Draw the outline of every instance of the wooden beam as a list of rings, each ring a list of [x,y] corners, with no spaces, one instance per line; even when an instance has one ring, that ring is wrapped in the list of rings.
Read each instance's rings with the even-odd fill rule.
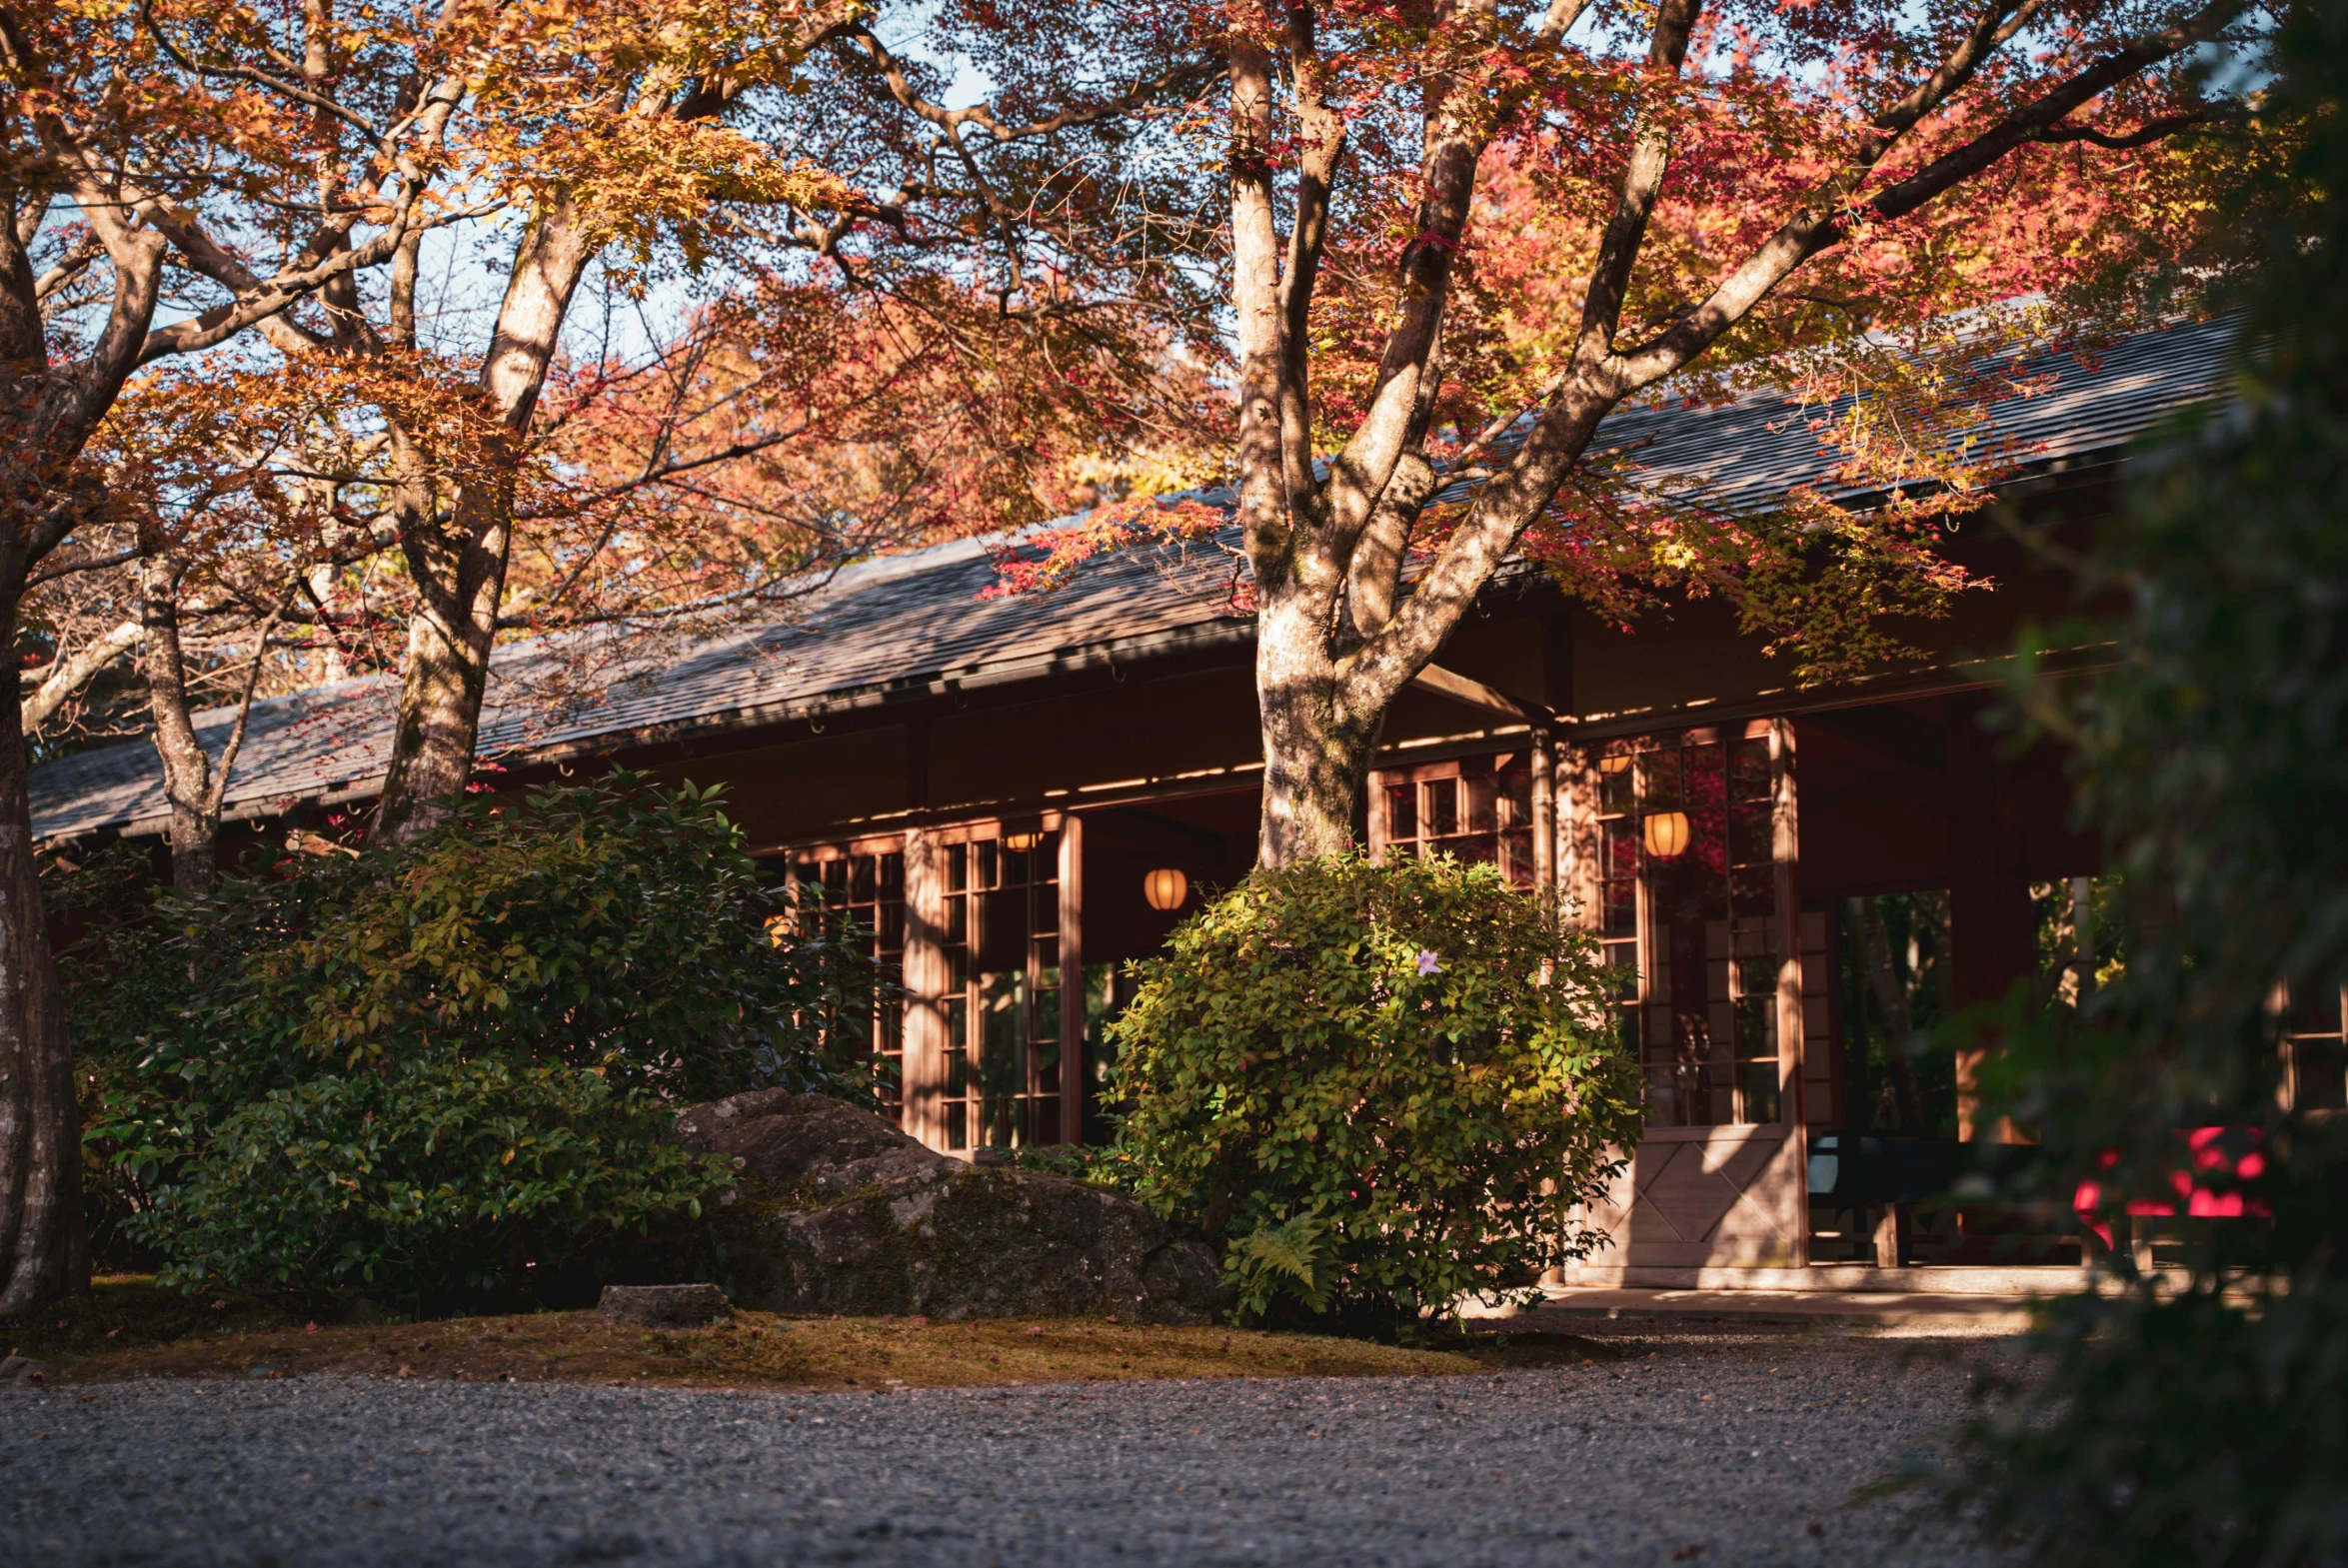
[[[1947,737],[1943,727],[1887,704],[1823,711],[1797,715],[1798,724],[1812,727],[1898,764],[1937,776],[1944,772],[1948,762]]]
[[[1485,684],[1429,663],[1412,679],[1411,684],[1416,689],[1491,715],[1541,727],[1554,724],[1557,718],[1544,707],[1512,698]]]

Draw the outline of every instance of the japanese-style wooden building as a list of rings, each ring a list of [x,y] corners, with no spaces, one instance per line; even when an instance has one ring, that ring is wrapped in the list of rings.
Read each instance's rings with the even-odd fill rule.
[[[1853,686],[1799,690],[1715,600],[1679,603],[1623,631],[1566,599],[1536,570],[1506,572],[1386,724],[1360,829],[1373,852],[1438,849],[1494,861],[1525,885],[1556,883],[1636,981],[1622,1014],[1648,1076],[1651,1123],[1604,1219],[1617,1243],[1575,1277],[1670,1285],[1885,1280],[1879,1264],[2077,1260],[2045,1238],[2017,1255],[1951,1218],[1894,1235],[1882,1208],[1843,1202],[1835,1170],[1870,1132],[1978,1138],[1947,1064],[1903,1072],[1884,1018],[1877,900],[1904,900],[1904,983],[1932,968],[1943,1008],[1994,998],[2039,969],[2046,899],[2098,870],[2093,835],[2075,831],[2059,759],[2042,749],[2015,754],[1980,725],[2025,626],[2062,623],[2067,583],[1986,522],[1959,530],[1954,550],[1997,582],[1946,619],[1900,628],[1929,658]],[[1199,898],[1252,863],[1259,770],[1250,620],[1233,611],[1234,557],[1210,544],[1106,555],[1045,597],[982,597],[997,575],[986,544],[966,541],[856,565],[782,617],[677,651],[562,712],[507,697],[550,652],[527,644],[502,652],[483,741],[509,784],[610,766],[727,787],[728,810],[781,873],[813,879],[862,917],[904,989],[874,1043],[898,1068],[903,1125],[940,1150],[1102,1137],[1102,1024],[1118,1004],[1121,962],[1150,952]],[[2182,405],[2223,395],[2230,331],[2222,322],[2174,327],[2043,366],[2045,386],[1994,411],[2026,469],[2001,495],[2022,520],[2071,528],[2111,509],[2130,440]],[[394,686],[375,677],[260,704],[227,800],[241,831],[281,834],[363,806],[383,777]],[[1815,438],[1791,404],[1759,395],[1726,407],[1626,412],[1603,435],[1637,443],[1648,472],[1702,480],[1715,504],[1761,508],[1824,470]],[[34,774],[35,830],[44,838],[158,832],[164,816],[158,765],[144,742],[64,757]],[[2092,664],[2097,649],[2055,647],[2046,670]],[[226,713],[201,726],[217,748]]]

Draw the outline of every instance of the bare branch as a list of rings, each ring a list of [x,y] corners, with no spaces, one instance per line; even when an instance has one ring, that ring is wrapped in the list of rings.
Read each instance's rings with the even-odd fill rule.
[[[289,586],[256,634],[254,655],[244,678],[237,715],[230,734],[212,771],[212,777],[202,807],[207,820],[217,820],[234,766],[248,733],[249,721],[257,689],[270,649],[272,636],[302,580],[297,573],[294,586]]]
[[[1672,141],[1662,99],[1683,68],[1689,38],[1700,11],[1701,0],[1663,0],[1658,7],[1646,64],[1651,86],[1640,109],[1615,208],[1603,233],[1588,281],[1574,357],[1578,365],[1595,366],[1611,353],[1623,301],[1669,161]]]
[[[2209,6],[2182,23],[2122,47],[2055,86],[1981,135],[1852,207],[1847,202],[1863,168],[1835,181],[1782,224],[1778,231],[1724,279],[1709,298],[1653,341],[1610,362],[1608,381],[1618,397],[1674,373],[1706,349],[1805,260],[1841,240],[1865,222],[1900,218],[2058,125],[2074,111],[2142,71],[2212,39],[2243,12],[2248,0],[2213,0]]]
[[[69,657],[53,663],[35,690],[22,700],[21,733],[29,738],[105,669],[135,650],[143,634],[143,626],[135,619],[116,625]]]
[[[385,133],[331,98],[311,91],[294,82],[246,66],[202,64],[188,57],[171,40],[153,14],[151,2],[141,0],[140,17],[148,33],[166,57],[191,74],[225,80],[241,81],[256,85],[345,123],[373,142],[381,142]]]

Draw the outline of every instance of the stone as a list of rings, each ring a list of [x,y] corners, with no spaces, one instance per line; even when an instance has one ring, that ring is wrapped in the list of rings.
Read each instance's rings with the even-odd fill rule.
[[[967,1317],[1128,1315],[1163,1324],[1207,1321],[1223,1304],[1216,1258],[1202,1241],[1181,1235],[1140,1203],[1103,1187],[999,1164],[982,1167],[933,1151],[870,1112],[824,1097],[770,1089],[681,1112],[677,1130],[688,1147],[733,1158],[743,1182],[716,1205],[716,1241],[734,1301],[746,1308],[783,1313]]]
[[[613,1285],[605,1287],[598,1304],[598,1312],[619,1322],[652,1327],[700,1327],[730,1317],[733,1309],[724,1290],[712,1283],[638,1286]]]
[[[55,1369],[47,1364],[20,1354],[12,1354],[0,1360],[0,1386],[42,1386],[55,1377]]]
[[[777,1089],[748,1092],[680,1112],[677,1134],[689,1148],[730,1156],[746,1180],[774,1189],[813,1195],[848,1196],[880,1183],[961,1168],[960,1162],[931,1150],[876,1115],[833,1097]]]

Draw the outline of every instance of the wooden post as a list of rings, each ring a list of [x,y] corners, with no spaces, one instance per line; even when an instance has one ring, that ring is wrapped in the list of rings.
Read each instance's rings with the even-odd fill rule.
[[[1063,816],[1059,836],[1059,916],[1061,1092],[1061,1136],[1064,1143],[1077,1144],[1084,1140],[1084,1105],[1089,1071],[1084,1052],[1084,1029],[1087,998],[1083,962],[1082,918],[1083,902],[1083,818],[1072,811]]]
[[[2069,880],[2075,966],[2075,996],[2082,1005],[2092,991],[2095,983],[2095,936],[2092,907],[2092,877],[2076,876]]]
[[[907,832],[904,843],[906,930],[903,957],[905,1039],[902,1070],[903,1130],[932,1148],[941,1147],[943,1130],[937,1102],[942,1089],[946,1020],[941,1001],[945,985],[945,961],[940,932],[943,911],[933,834],[917,827]]]
[[[1787,1152],[1793,1177],[1789,1231],[1794,1243],[1794,1267],[1806,1266],[1810,1260],[1806,1181],[1806,1127],[1802,1104],[1805,1031],[1798,865],[1799,846],[1795,725],[1789,718],[1770,721],[1769,740],[1773,782],[1773,873],[1776,916],[1773,937],[1779,960],[1776,1000],[1780,1085],[1780,1113],[1792,1146]]]
[[[1598,803],[1598,778],[1593,758],[1582,747],[1567,744],[1553,763],[1551,789],[1553,838],[1550,853],[1560,903],[1571,926],[1596,929],[1602,917],[1597,901],[1600,885]]]
[[[1901,1238],[1902,1220],[1901,1205],[1881,1204],[1873,1230],[1873,1244],[1876,1267],[1888,1269],[1901,1266]]]
[[[1529,757],[1532,869],[1534,889],[1544,911],[1553,914],[1556,907],[1557,847],[1555,796],[1555,741],[1547,729],[1535,728]]]

